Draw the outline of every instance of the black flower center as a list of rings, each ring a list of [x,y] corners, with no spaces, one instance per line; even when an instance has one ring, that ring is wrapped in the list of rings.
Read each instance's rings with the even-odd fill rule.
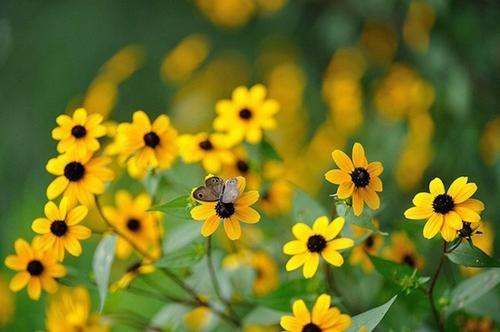
[[[370,176],[368,172],[365,168],[359,167],[358,167],[354,169],[354,170],[351,174],[351,178],[356,187],[361,188],[362,188],[368,185],[370,181]]]
[[[55,236],[60,237],[64,236],[66,233],[68,229],[68,227],[65,221],[61,220],[55,220],[57,221],[53,221],[50,227],[50,230]]]
[[[467,222],[463,222],[463,226],[461,230],[459,230],[459,233],[460,237],[465,238],[470,238],[473,234],[474,231],[471,226],[471,223]]]
[[[27,270],[31,276],[38,276],[42,274],[44,270],[44,266],[43,265],[40,261],[35,259],[30,261],[27,266]]]
[[[252,116],[252,111],[250,109],[246,108],[239,110],[239,117],[244,120],[249,120]]]
[[[403,258],[403,263],[404,263],[413,268],[416,267],[416,262],[413,256],[409,254],[406,254]]]
[[[153,133],[152,131],[146,134],[145,134],[143,138],[146,145],[152,148],[154,148],[160,143],[160,139],[158,135],[154,132]]]
[[[371,235],[365,240],[364,244],[365,248],[370,249],[374,246],[374,239],[373,235]]]
[[[325,248],[327,243],[323,236],[319,235],[313,235],[308,239],[307,246],[308,250],[311,252],[320,252]]]
[[[210,140],[206,139],[207,140],[202,141],[199,143],[199,147],[203,150],[208,151],[213,149],[213,145]]]
[[[127,221],[127,228],[132,232],[136,232],[141,228],[141,224],[139,220],[134,218],[132,218]]]
[[[67,179],[74,182],[79,180],[82,179],[85,173],[85,167],[79,162],[74,161],[67,164],[64,169],[64,174]]]
[[[76,125],[72,128],[71,132],[72,136],[73,136],[76,138],[81,138],[85,136],[87,132],[85,127],[81,125]]]
[[[434,200],[432,205],[434,210],[436,213],[445,214],[452,210],[454,207],[454,203],[452,197],[446,194],[441,194],[437,196],[436,196]]]
[[[221,218],[228,218],[233,215],[235,211],[234,204],[232,203],[223,203],[222,201],[218,201],[215,208],[216,214]]]
[[[238,160],[236,164],[237,169],[242,173],[244,174],[248,172],[249,168],[249,167],[248,163],[242,160]]]
[[[321,328],[316,325],[317,324],[312,323],[308,323],[302,328],[302,332],[322,332]]]
[[[127,272],[134,272],[138,270],[142,265],[143,264],[139,261],[137,262],[136,262],[132,264],[127,268]]]

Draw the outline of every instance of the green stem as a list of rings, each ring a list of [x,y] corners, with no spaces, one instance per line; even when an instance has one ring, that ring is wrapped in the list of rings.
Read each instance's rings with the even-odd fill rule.
[[[446,241],[443,241],[442,253],[437,267],[431,280],[430,286],[427,294],[431,307],[435,322],[438,327],[439,331],[445,332],[444,326],[439,311],[438,311],[434,301],[433,294],[436,283],[443,265],[446,251],[447,244]]]

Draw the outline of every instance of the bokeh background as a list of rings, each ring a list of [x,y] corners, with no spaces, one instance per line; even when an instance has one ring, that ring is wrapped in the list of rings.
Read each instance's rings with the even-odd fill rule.
[[[498,233],[500,166],[500,6],[497,1],[435,0],[367,0],[363,1],[285,0],[99,1],[17,1],[2,0],[0,7],[0,259],[11,253],[13,241],[20,236],[31,238],[30,223],[40,215],[46,199],[45,190],[51,178],[45,170],[46,161],[55,155],[55,143],[50,136],[56,116],[82,105],[115,121],[129,120],[133,111],[142,109],[152,116],[167,112],[180,132],[192,133],[210,128],[216,100],[229,97],[235,86],[262,82],[268,86],[270,96],[280,101],[282,109],[278,116],[279,128],[268,137],[283,157],[288,179],[326,204],[333,188],[324,181],[323,174],[332,164],[330,153],[335,148],[350,148],[355,140],[363,142],[369,159],[384,162],[383,208],[378,216],[383,229],[390,230],[405,222],[402,213],[409,206],[412,194],[425,188],[430,179],[439,175],[447,185],[456,177],[465,175],[479,186],[476,196],[485,202],[487,208],[483,214],[492,234]],[[28,300],[24,292],[11,296],[5,289],[11,274],[2,264],[0,268],[0,325],[7,331],[31,331],[43,328],[44,305]],[[84,246],[84,257],[70,261],[84,271],[89,269],[94,239]],[[488,245],[490,253],[500,250],[498,240]],[[413,229],[418,239],[421,229],[420,225]]]

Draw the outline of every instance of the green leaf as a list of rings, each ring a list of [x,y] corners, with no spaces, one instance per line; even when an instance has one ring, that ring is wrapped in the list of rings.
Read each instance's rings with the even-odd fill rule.
[[[389,300],[389,301],[382,305],[373,309],[369,310],[365,312],[352,317],[352,323],[351,327],[346,332],[359,332],[360,328],[364,326],[367,332],[371,331],[379,324],[390,308],[398,296],[396,295]]]
[[[150,197],[155,197],[156,194],[158,190],[161,179],[161,174],[157,174],[154,170],[150,170],[147,174],[143,181],[145,187]]]
[[[190,214],[190,210],[192,206],[191,195],[184,195],[173,199],[167,202],[153,207],[148,210],[151,211],[159,211],[171,216],[184,219],[192,219]]]
[[[285,315],[289,315],[290,310],[286,311],[280,311],[268,308],[258,306],[245,316],[244,321],[244,325],[262,325],[266,326],[279,324],[281,317]]]
[[[387,260],[374,256],[369,256],[377,272],[381,274],[384,278],[395,284],[399,286],[404,290],[410,291],[409,290],[417,288],[421,285],[427,282],[430,278],[425,278],[420,276],[416,269],[415,270],[411,268],[405,264],[400,264]]]
[[[203,243],[196,243],[185,248],[168,253],[165,253],[164,257],[157,261],[154,265],[159,267],[178,268],[184,268],[189,267],[194,264],[201,260],[205,254],[205,249]]]
[[[99,310],[102,311],[107,296],[108,290],[110,272],[115,254],[116,240],[116,235],[108,235],[103,237],[101,241],[97,246],[96,250],[93,257],[92,265],[96,283],[99,291],[100,303]]]
[[[303,221],[311,223],[317,218],[321,216],[327,216],[329,215],[324,207],[306,193],[300,189],[295,188],[293,203],[293,216],[296,221]]]
[[[346,222],[350,223],[357,226],[368,229],[374,232],[376,232],[387,237],[388,233],[380,231],[372,222],[373,213],[367,209],[364,209],[360,216],[355,216],[352,208],[344,203],[339,203],[341,204],[337,204],[337,214],[341,216],[345,215]]]
[[[453,290],[451,294],[449,305],[445,311],[446,315],[449,315],[455,311],[462,310],[465,306],[481,297],[483,295],[487,293],[496,286],[497,286],[500,281],[500,269],[490,269],[473,277],[460,282]]]
[[[297,279],[281,284],[279,288],[268,295],[255,299],[255,302],[265,307],[282,311],[289,312],[291,307],[292,301],[294,299],[307,297],[311,294],[315,294],[319,284],[319,280],[311,280]]]
[[[462,243],[460,246],[450,253],[447,254],[448,257],[453,263],[469,267],[500,267],[500,262],[497,260],[489,256],[480,249],[467,243]]]

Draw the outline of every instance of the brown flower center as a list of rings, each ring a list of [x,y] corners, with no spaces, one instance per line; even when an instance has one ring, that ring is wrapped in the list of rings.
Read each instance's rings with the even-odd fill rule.
[[[27,268],[28,273],[32,276],[38,276],[42,274],[44,270],[44,267],[42,263],[38,260],[34,259],[35,260],[32,260],[28,263]]]
[[[65,235],[68,229],[68,227],[65,221],[63,220],[55,220],[57,221],[53,221],[50,227],[50,229],[51,233],[58,237],[61,237]]]
[[[454,209],[454,203],[452,197],[447,194],[440,194],[435,197],[433,203],[432,202],[433,209],[436,213],[445,214]]]
[[[76,125],[72,128],[71,132],[72,136],[73,136],[76,138],[81,138],[85,136],[87,132],[85,127],[81,125]]]
[[[146,134],[145,134],[143,138],[146,145],[154,149],[160,143],[160,139],[158,135],[154,132],[153,133],[152,131]]]
[[[83,177],[85,173],[85,167],[79,162],[74,161],[67,164],[64,169],[64,174],[66,178],[70,181],[74,182],[78,181],[83,178]]]
[[[327,243],[324,237],[318,234],[310,236],[307,242],[307,247],[310,252],[320,252],[325,248]]]
[[[302,332],[322,332],[321,328],[315,324],[313,323],[308,323],[302,328]]]
[[[244,120],[248,120],[252,118],[252,112],[251,110],[247,108],[244,108],[239,111],[239,117]]]
[[[357,188],[361,188],[365,187],[369,184],[370,180],[370,176],[368,172],[365,168],[359,167],[358,167],[354,169],[354,170],[351,174],[351,179]]]
[[[134,218],[130,218],[127,222],[127,228],[132,232],[136,232],[140,230],[141,226],[141,224],[139,220]]]
[[[235,212],[235,208],[233,203],[223,203],[223,202],[219,200],[215,208],[216,214],[221,218],[227,218],[231,217],[234,213]]]
[[[208,151],[212,150],[214,148],[213,145],[210,140],[206,139],[207,140],[202,141],[199,143],[199,147],[203,150]]]

